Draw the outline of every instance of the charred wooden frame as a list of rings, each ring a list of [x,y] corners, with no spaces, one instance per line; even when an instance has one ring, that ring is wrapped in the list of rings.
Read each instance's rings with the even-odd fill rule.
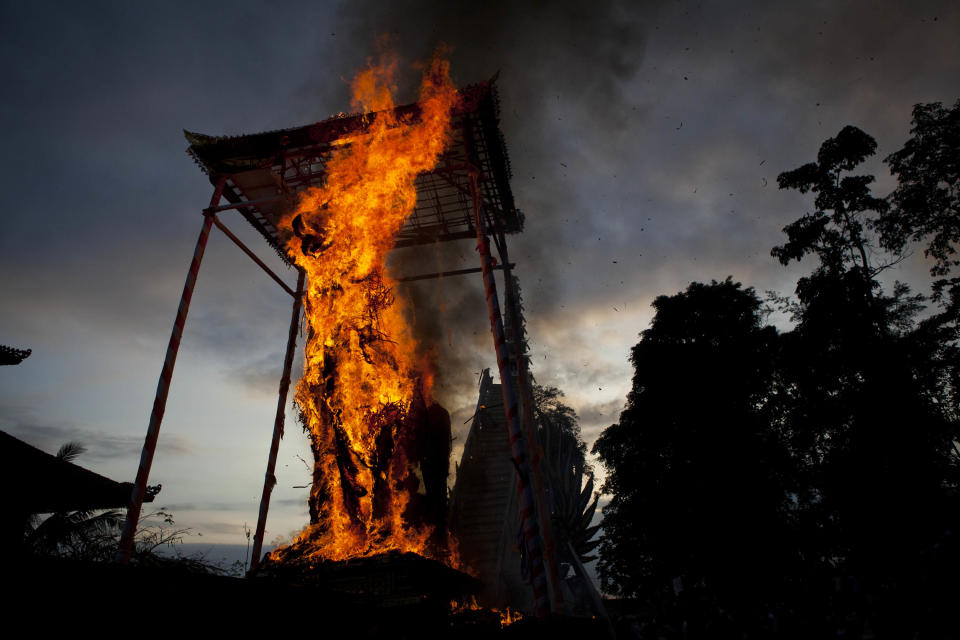
[[[281,217],[295,205],[301,192],[323,183],[326,163],[334,150],[365,134],[379,113],[338,116],[307,126],[233,137],[219,137],[184,131],[190,145],[187,151],[214,185],[214,195],[204,213],[204,220],[171,335],[117,557],[122,562],[128,561],[165,407],[168,390],[193,289],[211,226],[216,225],[295,299],[250,569],[255,570],[260,558],[279,441],[283,433],[284,416],[305,277],[300,270],[295,292],[217,219],[216,214],[235,209],[262,236],[288,266],[293,266],[285,252],[279,226]],[[522,328],[516,325],[520,317],[505,236],[522,231],[524,219],[513,203],[508,155],[499,126],[499,107],[493,80],[462,89],[451,122],[452,139],[434,169],[416,177],[417,201],[413,212],[395,238],[396,248],[475,238],[483,267],[399,278],[406,281],[483,272],[504,392],[510,389],[511,406],[519,406],[525,433],[519,431],[519,422],[511,422],[511,441],[527,439],[532,443],[532,396],[525,360],[520,351]],[[517,448],[523,522],[531,545],[541,550],[538,529],[545,534],[547,574],[556,605],[560,605],[548,516],[534,514],[542,496],[535,449],[528,457]],[[499,309],[493,277],[493,270],[505,270],[506,314],[514,324],[506,329],[516,337],[513,354],[504,348],[504,323],[493,317],[493,309]],[[393,112],[400,125],[415,122],[420,116],[419,104],[397,107]],[[549,609],[542,576],[535,589],[540,613]],[[488,237],[492,237],[499,253],[500,265],[490,255]],[[514,376],[519,384],[519,397],[512,389]],[[527,473],[533,473],[533,488],[528,483]],[[539,494],[535,502],[531,490]]]

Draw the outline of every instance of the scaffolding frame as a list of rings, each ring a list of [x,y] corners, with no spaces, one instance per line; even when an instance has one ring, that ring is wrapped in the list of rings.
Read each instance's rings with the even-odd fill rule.
[[[523,215],[515,208],[509,182],[510,166],[499,124],[499,105],[493,80],[462,89],[452,116],[451,141],[434,169],[416,177],[417,201],[413,212],[395,238],[395,248],[475,238],[481,267],[398,278],[403,282],[477,273],[482,273],[508,422],[509,436],[517,475],[521,525],[527,550],[537,614],[547,615],[552,607],[562,611],[562,599],[549,517],[542,480],[534,425],[532,385],[522,344],[523,332],[513,269],[508,255],[506,235],[523,231]],[[260,559],[280,440],[284,434],[285,411],[305,285],[305,273],[299,267],[296,289],[290,287],[222,223],[216,214],[231,210],[238,211],[290,267],[278,227],[281,215],[295,205],[300,193],[323,182],[326,162],[335,149],[364,134],[380,113],[336,117],[309,126],[235,137],[213,137],[186,131],[188,153],[209,177],[214,189],[208,206],[203,211],[203,222],[175,318],[118,549],[117,560],[124,563],[129,561],[188,310],[211,228],[216,226],[294,299],[292,314],[249,571],[255,571]],[[493,271],[503,270],[506,310],[515,349],[509,349]],[[415,122],[420,116],[419,104],[397,107],[393,114],[400,126]],[[490,253],[490,237],[498,252],[499,262]]]

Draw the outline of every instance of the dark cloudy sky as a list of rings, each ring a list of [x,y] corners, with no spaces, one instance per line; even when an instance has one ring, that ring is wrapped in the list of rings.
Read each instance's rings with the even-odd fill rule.
[[[852,123],[876,137],[880,153],[867,169],[877,174],[880,195],[891,187],[881,158],[905,142],[913,103],[960,99],[960,5],[954,2],[593,2],[459,2],[1,3],[0,8],[2,179],[6,215],[2,232],[0,343],[35,350],[21,366],[0,369],[0,428],[50,450],[71,438],[87,443],[86,465],[117,479],[133,478],[173,315],[211,186],[184,152],[183,128],[213,134],[239,134],[307,124],[350,108],[346,82],[374,51],[377,37],[386,33],[405,62],[400,101],[412,100],[418,72],[412,66],[442,40],[452,47],[453,75],[460,85],[499,75],[504,130],[513,166],[515,198],[527,219],[525,234],[511,239],[511,257],[519,266],[537,381],[560,387],[579,413],[588,442],[617,417],[630,383],[629,349],[649,322],[653,297],[682,290],[691,280],[734,278],[758,289],[788,292],[807,265],[785,270],[768,256],[783,226],[810,208],[807,197],[776,189],[776,175],[813,159],[822,141]],[[289,298],[223,237],[213,232],[191,309],[151,480],[165,485],[159,502],[208,540],[243,543],[242,523],[255,521],[289,316]],[[418,317],[444,354],[440,393],[463,437],[480,368],[495,367],[478,277],[411,291],[422,304]],[[267,539],[288,534],[306,522],[305,491],[308,449],[290,413]],[[477,265],[471,242],[435,254],[421,252],[397,268]],[[295,279],[240,220],[226,213],[224,220],[292,283]],[[891,276],[909,279],[923,270],[918,257]]]

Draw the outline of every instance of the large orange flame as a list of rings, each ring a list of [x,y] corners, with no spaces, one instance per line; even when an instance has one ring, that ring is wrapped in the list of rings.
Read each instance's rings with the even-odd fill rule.
[[[310,502],[312,522],[290,546],[306,546],[308,557],[339,560],[391,550],[411,551],[445,560],[447,554],[428,544],[431,527],[404,519],[412,481],[418,471],[404,456],[401,445],[404,422],[429,399],[431,374],[420,357],[401,305],[393,297],[393,282],[384,270],[385,257],[416,202],[415,177],[434,166],[448,143],[451,113],[457,98],[446,61],[436,57],[425,67],[419,96],[420,116],[404,122],[397,119],[390,88],[396,64],[373,65],[358,74],[352,84],[354,107],[369,113],[366,131],[340,143],[326,163],[325,183],[302,193],[297,209],[282,221],[290,256],[308,274],[305,310],[308,332],[303,373],[295,397],[316,458]]]

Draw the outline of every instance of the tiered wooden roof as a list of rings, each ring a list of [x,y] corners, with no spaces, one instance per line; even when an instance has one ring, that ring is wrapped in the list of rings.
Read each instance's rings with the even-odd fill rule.
[[[459,103],[453,114],[451,143],[434,169],[419,176],[416,182],[418,197],[414,212],[396,238],[396,246],[401,247],[475,237],[469,178],[472,167],[479,172],[478,184],[489,233],[515,233],[522,230],[523,216],[515,207],[509,182],[510,168],[506,148],[499,127],[498,100],[493,80],[461,89]],[[367,113],[333,118],[307,126],[233,137],[216,137],[184,131],[190,145],[188,152],[214,182],[226,176],[225,199],[233,204],[250,202],[238,210],[283,256],[276,224],[284,210],[296,203],[297,193],[323,182],[325,165],[333,149],[366,132],[379,114]],[[410,104],[394,109],[398,122],[413,123],[420,117],[420,105]]]

